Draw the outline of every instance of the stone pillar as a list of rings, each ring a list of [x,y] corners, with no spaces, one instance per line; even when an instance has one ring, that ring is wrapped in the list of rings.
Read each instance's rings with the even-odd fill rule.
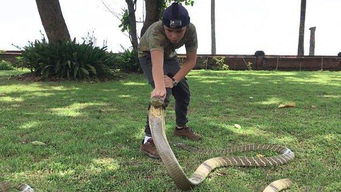
[[[254,68],[257,69],[261,69],[259,68],[263,69],[264,61],[265,54],[264,51],[259,50],[255,52],[255,55],[256,59]]]
[[[310,29],[309,27],[310,33],[310,43],[309,56],[314,56],[315,44],[315,33],[316,27],[311,27]]]

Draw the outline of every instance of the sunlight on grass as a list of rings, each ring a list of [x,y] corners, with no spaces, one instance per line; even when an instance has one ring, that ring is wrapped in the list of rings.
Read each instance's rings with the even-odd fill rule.
[[[29,85],[31,86],[26,86],[25,84],[21,84],[17,85],[16,84],[10,85],[6,85],[6,93],[14,93],[19,91],[23,92],[21,91],[30,92],[41,91],[41,89],[43,88],[39,87],[39,83],[33,83],[31,84]]]
[[[228,77],[231,79],[241,81],[249,81],[244,77]]]
[[[25,171],[14,173],[13,172],[12,177],[17,179],[20,180],[27,180],[28,178],[32,180],[38,180],[52,176],[56,175],[64,177],[67,176],[71,176],[78,173],[80,171],[86,174],[91,175],[95,175],[108,171],[114,171],[118,169],[119,169],[119,165],[117,161],[112,158],[100,158],[92,160],[94,162],[85,167],[80,166],[78,167],[74,167],[74,169],[67,168],[67,165],[56,162],[50,164],[50,169],[48,170]]]
[[[13,178],[15,178],[19,180],[25,180],[25,178],[35,179],[42,178],[43,178],[49,175],[50,174],[48,170],[44,170],[46,171],[26,171],[15,173],[13,174]]]
[[[223,80],[227,78],[225,77],[213,76],[213,77],[198,75],[190,75],[191,79],[195,79],[193,78],[200,80]]]
[[[232,132],[246,135],[250,135],[254,136],[261,137],[265,138],[275,136],[270,132],[269,132],[256,128],[252,127],[254,128],[241,128],[240,130],[233,127],[229,130],[232,131]]]
[[[266,105],[278,104],[282,102],[284,102],[280,99],[275,97],[270,97],[272,98],[268,98],[266,101],[258,102],[254,102],[256,103]]]
[[[323,137],[326,141],[331,142],[339,140],[338,139],[336,135],[330,134],[326,134],[328,135],[324,135]]]
[[[72,175],[76,172],[73,170],[66,170],[64,171],[59,171],[58,175],[63,176],[61,177]]]
[[[126,82],[122,84],[125,85],[135,85],[133,86],[137,85],[142,86],[146,85],[146,83],[138,82]]]
[[[341,95],[324,95],[320,97],[329,98],[341,98]]]
[[[294,77],[293,76],[287,77],[285,77],[285,80],[292,82],[301,82],[303,84],[307,83],[311,83],[323,85],[328,85],[341,86],[340,83],[341,81],[336,79],[334,81],[332,77],[321,75],[314,75],[315,78]]]
[[[122,98],[131,98],[133,96],[129,95],[120,95],[117,97]]]
[[[250,136],[262,138],[271,138],[271,139],[267,141],[270,143],[296,143],[296,137],[290,136],[281,135],[277,135],[274,133],[267,131],[262,130],[262,129],[257,126],[250,127],[246,127],[242,125],[241,124],[241,128],[239,129],[230,124],[220,124],[210,123],[210,125],[217,126],[218,126],[231,132],[234,134],[241,135],[246,136],[244,137]]]
[[[0,97],[0,103],[1,101],[6,102],[22,102],[25,101],[21,98],[18,98],[6,96],[2,97]]]
[[[60,85],[53,82],[53,83],[50,84],[54,86],[48,86],[50,85],[40,82],[31,82],[28,87],[26,84],[20,84],[6,85],[5,87],[1,87],[0,85],[0,91],[4,93],[9,94],[21,92],[25,92],[25,95],[46,96],[52,96],[51,92],[56,91],[65,91],[78,90],[82,88],[74,87],[68,87],[60,86]],[[1,90],[4,89],[4,91]]]
[[[0,76],[4,77],[14,75],[16,75],[29,72],[31,70],[25,69],[27,68],[23,69],[19,68],[20,69],[12,70],[0,70]]]
[[[208,84],[212,83],[216,83],[219,81],[217,80],[210,80],[204,79],[206,80],[201,80],[201,83],[210,83]]]
[[[94,159],[92,164],[88,166],[85,170],[86,173],[92,175],[96,175],[102,173],[102,172],[111,171],[117,170],[119,168],[119,164],[112,158],[100,158],[98,159]]]
[[[119,168],[119,164],[112,158],[98,158],[93,160],[93,165],[94,163],[95,167],[100,167],[111,171],[116,170]]]
[[[275,143],[296,143],[297,139],[295,137],[291,136],[285,136],[284,135],[280,136],[281,137],[275,139]]]
[[[255,127],[244,127],[242,124],[240,129],[236,128],[233,124],[222,124],[210,123],[210,125],[217,126],[221,127],[222,128],[230,131],[236,134],[250,135],[266,137],[270,137],[271,135],[271,134],[263,130],[259,129]]]
[[[90,106],[104,106],[107,104],[103,103],[74,103],[70,105],[60,108],[54,108],[50,109],[50,111],[57,115],[62,116],[67,116],[74,117],[81,116],[82,114],[80,111]]]
[[[20,129],[29,129],[33,127],[36,127],[39,123],[35,121],[31,121],[31,122],[26,123],[21,126],[20,125]]]

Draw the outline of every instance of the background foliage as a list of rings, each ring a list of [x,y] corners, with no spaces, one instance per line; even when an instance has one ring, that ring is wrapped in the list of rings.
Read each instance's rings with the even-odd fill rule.
[[[28,46],[24,47],[24,51],[22,55],[21,66],[30,69],[36,75],[45,78],[57,78],[78,80],[85,79],[91,79],[96,78],[100,79],[111,78],[112,74],[109,67],[115,68],[114,60],[114,56],[106,51],[106,47],[101,48],[93,45],[93,42],[84,42],[80,44],[76,43],[76,38],[72,41],[59,41],[58,43],[50,44],[44,38],[41,40],[37,40],[33,42],[30,42]]]
[[[12,64],[13,63],[8,62],[10,61],[1,60],[0,63],[0,70],[14,70],[14,68]]]

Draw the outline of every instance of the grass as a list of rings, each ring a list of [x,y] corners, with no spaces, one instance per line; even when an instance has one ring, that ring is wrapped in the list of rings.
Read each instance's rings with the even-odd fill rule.
[[[167,173],[161,161],[148,158],[138,150],[143,134],[148,98],[151,90],[142,75],[131,74],[119,81],[92,83],[65,81],[61,82],[26,82],[14,80],[8,76],[23,73],[20,71],[0,71],[0,182],[3,190],[13,191],[18,184],[25,183],[40,191],[177,191],[176,187]],[[295,152],[296,158],[288,164],[277,167],[257,168],[245,168],[231,167],[217,169],[201,184],[192,191],[226,191],[241,192],[262,191],[265,186],[274,180],[282,178],[291,178],[295,183],[290,191],[341,191],[341,148],[341,72],[285,72],[263,71],[192,71],[188,77],[192,95],[189,116],[189,125],[205,137],[201,142],[194,142],[172,136],[174,124],[173,99],[167,111],[167,135],[171,144],[182,143],[202,149],[215,150],[237,145],[256,143],[285,145]],[[175,147],[173,149],[186,173],[190,175],[203,160],[219,155],[219,153],[201,154],[185,151]],[[278,105],[294,101],[297,106],[293,108],[278,109]],[[33,141],[43,142],[47,145],[32,145]],[[234,128],[234,124],[241,124],[241,129]]]

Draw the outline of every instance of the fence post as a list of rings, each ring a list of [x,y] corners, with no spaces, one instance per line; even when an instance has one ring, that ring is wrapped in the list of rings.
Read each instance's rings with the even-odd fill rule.
[[[277,56],[277,59],[276,66],[275,70],[278,70],[279,62],[279,56]]]

